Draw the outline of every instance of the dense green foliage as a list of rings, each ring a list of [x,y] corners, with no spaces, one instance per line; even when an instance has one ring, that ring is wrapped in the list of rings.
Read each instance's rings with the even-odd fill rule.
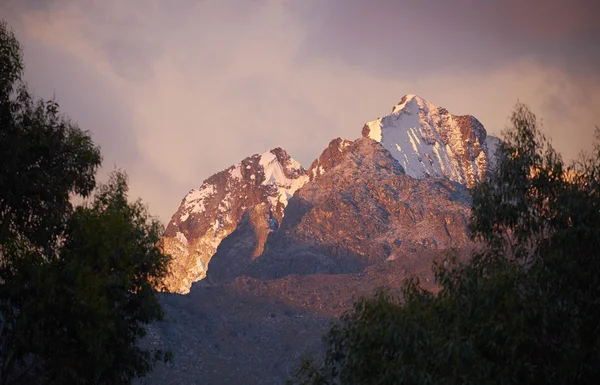
[[[163,317],[154,287],[165,274],[167,259],[157,247],[162,228],[158,222],[151,218],[140,201],[129,203],[127,195],[127,181],[124,173],[115,171],[106,185],[95,187],[95,173],[101,162],[100,152],[88,134],[61,114],[56,102],[33,99],[22,80],[23,64],[20,46],[14,35],[4,22],[0,22],[0,197],[0,384],[125,384],[149,371],[156,360],[169,357],[162,352],[138,348],[138,341],[146,334],[146,324]],[[73,197],[90,197],[83,206],[73,207]]]
[[[473,205],[470,226],[473,239],[482,246],[467,262],[461,263],[451,257],[434,265],[439,292],[435,295],[421,289],[416,279],[408,280],[399,296],[382,291],[373,298],[362,299],[334,325],[325,337],[325,354],[320,362],[306,361],[298,371],[295,383],[311,384],[597,384],[600,373],[600,132],[596,130],[597,139],[593,154],[583,155],[579,162],[567,167],[540,132],[534,115],[523,104],[518,104],[497,154],[497,161],[486,180],[473,190]]]

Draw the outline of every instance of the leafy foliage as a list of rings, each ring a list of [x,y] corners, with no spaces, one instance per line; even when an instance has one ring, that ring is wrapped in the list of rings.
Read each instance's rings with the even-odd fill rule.
[[[128,202],[127,176],[119,170],[113,172],[107,184],[96,187],[95,174],[101,162],[100,152],[88,134],[60,113],[58,103],[34,99],[21,79],[23,68],[21,49],[13,33],[4,22],[0,22],[0,199],[0,384],[128,384],[134,378],[147,374],[157,360],[170,359],[169,353],[139,347],[138,342],[146,333],[145,325],[163,317],[155,288],[166,273],[167,258],[156,247],[163,228],[148,213],[141,201]],[[93,197],[83,205],[73,208],[72,197],[88,197]]]
[[[87,196],[95,186],[94,175],[101,162],[99,149],[94,145],[89,134],[60,114],[58,104],[53,101],[36,100],[30,94],[21,79],[23,67],[20,47],[17,40],[4,22],[0,22],[0,127],[0,162],[2,169],[0,176],[0,239],[4,245],[9,239],[27,242],[30,246],[47,248],[49,252],[65,225],[71,208],[70,193]]]
[[[165,273],[167,260],[156,247],[163,229],[158,222],[149,220],[147,211],[140,201],[130,204],[127,200],[127,185],[124,173],[115,172],[108,184],[101,186],[89,207],[78,207],[70,218],[60,256],[55,263],[48,265],[45,277],[38,288],[55,292],[48,296],[45,322],[62,325],[64,327],[44,330],[41,354],[44,359],[44,372],[52,379],[51,383],[101,383],[112,384],[127,383],[134,377],[144,375],[150,370],[155,359],[166,358],[160,351],[144,351],[137,347],[136,341],[147,334],[144,325],[163,317],[154,287]]]
[[[511,119],[512,126],[506,130],[494,166],[487,179],[473,190],[473,205],[470,226],[472,236],[481,246],[466,263],[459,263],[455,257],[435,264],[434,269],[440,289],[436,296],[421,289],[416,279],[408,280],[399,296],[381,291],[373,298],[362,299],[332,327],[325,337],[325,352],[322,362],[306,361],[298,370],[294,383],[306,384],[596,384],[600,369],[600,131],[596,130],[596,141],[593,154],[583,154],[579,161],[567,167],[538,129],[536,117],[522,104],[518,103]]]

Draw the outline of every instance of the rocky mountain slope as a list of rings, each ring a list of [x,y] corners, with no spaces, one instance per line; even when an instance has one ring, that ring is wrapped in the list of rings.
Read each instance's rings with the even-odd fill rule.
[[[170,290],[187,295],[163,293],[160,297],[166,311],[166,321],[153,325],[145,342],[171,349],[175,355],[175,366],[160,366],[146,382],[153,384],[247,384],[280,384],[286,381],[302,356],[320,351],[320,337],[332,320],[351,307],[354,297],[371,294],[379,286],[397,290],[408,275],[418,275],[424,287],[435,291],[431,266],[432,260],[445,258],[451,249],[464,259],[472,245],[468,238],[467,222],[470,211],[469,187],[482,178],[492,163],[497,139],[489,136],[479,121],[472,116],[455,116],[415,95],[406,95],[390,115],[365,124],[358,140],[334,139],[306,171],[281,149],[253,156],[205,180],[200,188],[189,192],[170,222],[163,242],[165,250],[175,255],[168,283]]]
[[[226,284],[210,284],[205,280],[195,283],[188,295],[163,294],[161,300],[166,313],[165,321],[152,325],[146,343],[172,350],[175,357],[174,366],[159,364],[152,374],[137,383],[157,385],[169,384],[174,385],[206,384],[217,385],[248,384],[284,384],[303,358],[317,354],[321,348],[321,338],[333,320],[351,307],[355,298],[372,294],[374,288],[383,287],[397,291],[406,276],[418,276],[425,289],[435,290],[431,265],[433,260],[446,258],[444,251],[434,250],[407,254],[395,260],[382,262],[370,266],[360,273],[334,274],[290,275],[282,278],[269,280],[247,277],[241,277]]]
[[[304,185],[309,179],[304,169],[280,147],[260,155],[256,154],[206,179],[198,189],[191,190],[184,198],[179,208],[167,226],[165,236],[162,241],[164,251],[173,256],[173,262],[170,267],[170,273],[165,283],[170,292],[187,293],[192,283],[205,277],[208,264],[221,241],[235,230],[244,213],[256,207],[265,217],[266,231],[277,228],[283,216],[283,211],[288,201],[297,189]],[[255,253],[260,254],[259,248]]]

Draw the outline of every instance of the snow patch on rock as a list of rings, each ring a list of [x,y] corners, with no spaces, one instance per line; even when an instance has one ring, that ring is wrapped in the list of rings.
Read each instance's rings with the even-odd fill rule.
[[[183,233],[179,232],[176,233],[176,238],[179,242],[187,247],[188,246],[188,242],[187,239]]]
[[[263,167],[265,178],[261,185],[274,185],[277,189],[277,193],[273,196],[269,196],[269,201],[271,205],[276,206],[280,202],[285,207],[290,199],[296,191],[309,181],[309,177],[304,173],[296,178],[288,178],[284,171],[284,167],[279,161],[276,155],[270,152],[266,152],[260,156],[259,164]],[[288,169],[295,170],[303,170],[301,166],[297,161],[290,159],[287,165]]]
[[[186,209],[188,213],[192,213],[196,214],[203,213],[206,209],[204,204],[205,198],[210,197],[215,194],[216,190],[214,185],[210,184],[203,184],[199,189],[190,191],[186,197],[184,204]]]

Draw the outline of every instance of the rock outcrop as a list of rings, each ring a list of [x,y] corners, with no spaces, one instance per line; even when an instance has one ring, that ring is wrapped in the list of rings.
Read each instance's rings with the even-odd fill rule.
[[[187,293],[192,283],[205,277],[208,264],[222,240],[234,231],[245,213],[257,206],[267,225],[267,231],[277,228],[283,216],[283,211],[289,199],[297,189],[306,183],[309,179],[304,169],[280,147],[260,155],[254,155],[243,160],[239,163],[206,179],[200,187],[188,193],[166,228],[165,236],[162,241],[164,251],[174,257],[170,267],[170,272],[165,283],[170,292]]]
[[[353,142],[342,138],[336,138],[330,142],[328,146],[317,159],[315,159],[309,168],[308,174],[311,181],[317,178],[336,166],[343,160],[346,151]]]

